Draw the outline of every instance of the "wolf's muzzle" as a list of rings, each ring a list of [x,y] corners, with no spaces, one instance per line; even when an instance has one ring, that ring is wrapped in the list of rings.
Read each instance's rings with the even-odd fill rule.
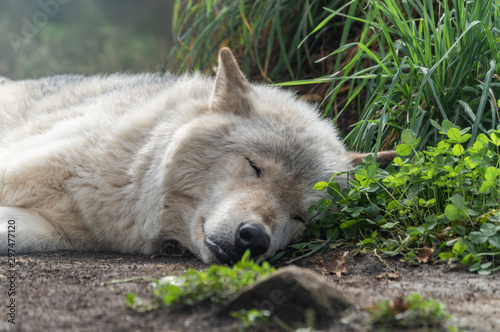
[[[246,250],[250,250],[251,254],[251,257],[256,257],[262,255],[268,250],[270,242],[270,238],[269,236],[263,227],[257,224],[249,223],[242,223],[238,228],[236,232],[234,241],[232,244],[209,237],[210,236],[205,237],[204,242],[207,247],[217,258],[221,262],[225,264],[233,264],[240,260]]]

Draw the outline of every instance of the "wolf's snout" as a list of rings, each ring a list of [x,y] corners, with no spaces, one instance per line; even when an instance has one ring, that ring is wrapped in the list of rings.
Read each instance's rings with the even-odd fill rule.
[[[252,258],[264,254],[268,249],[270,242],[270,237],[262,226],[254,224],[242,224],[238,229],[236,235],[235,245],[238,252],[244,252],[248,249],[250,249]]]

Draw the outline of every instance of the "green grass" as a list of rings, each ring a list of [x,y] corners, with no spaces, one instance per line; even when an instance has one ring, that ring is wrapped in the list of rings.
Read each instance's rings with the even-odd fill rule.
[[[217,50],[222,46],[230,46],[242,60],[242,69],[249,76],[257,75],[269,81],[274,81],[285,72],[294,80],[306,67],[314,66],[310,51],[320,48],[322,31],[297,48],[310,31],[329,15],[322,7],[338,8],[343,5],[343,0],[307,0],[298,2],[294,0],[276,0],[264,1],[242,0],[237,1],[229,0],[175,0],[172,28],[176,43],[165,62],[165,66],[176,68],[180,72],[191,70],[211,70],[216,64]]]
[[[356,51],[350,60],[340,70],[316,79],[289,82],[282,85],[310,84],[331,82],[331,89],[325,101],[325,114],[331,113],[333,103],[340,90],[347,86],[349,99],[344,109],[352,102],[361,106],[359,121],[345,139],[350,148],[359,151],[377,151],[381,148],[387,149],[396,145],[402,130],[406,128],[412,129],[421,139],[417,149],[421,149],[430,144],[437,142],[439,135],[438,130],[430,124],[431,119],[439,123],[443,120],[448,120],[461,127],[471,126],[472,142],[479,135],[497,126],[499,115],[497,101],[500,96],[499,78],[495,73],[500,73],[500,22],[498,1],[492,0],[475,1],[459,0],[444,1],[412,0],[401,2],[393,0],[371,0],[361,17],[325,8],[326,12],[333,13],[326,19],[333,20],[340,16],[364,24],[359,41],[344,44],[328,56],[339,56],[345,51],[352,49]]]

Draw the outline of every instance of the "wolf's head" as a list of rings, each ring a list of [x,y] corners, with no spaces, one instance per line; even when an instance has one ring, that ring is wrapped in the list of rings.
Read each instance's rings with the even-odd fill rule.
[[[334,172],[349,171],[352,167],[352,160],[363,156],[349,154],[338,137],[336,130],[328,121],[321,119],[316,109],[289,92],[274,87],[250,84],[240,70],[230,50],[225,48],[220,51],[218,73],[215,80],[208,112],[186,131],[195,135],[184,141],[182,151],[196,151],[196,157],[181,158],[192,163],[188,168],[196,171],[184,175],[196,178],[191,186],[203,186],[205,195],[196,202],[196,208],[190,222],[190,249],[201,256],[206,263],[218,262],[235,263],[248,248],[254,256],[270,257],[300,235],[310,218],[308,208],[322,197],[322,193],[312,189],[315,183],[330,178]]]

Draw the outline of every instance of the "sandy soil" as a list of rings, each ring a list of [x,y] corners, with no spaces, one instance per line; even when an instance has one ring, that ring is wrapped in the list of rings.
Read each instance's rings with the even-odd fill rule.
[[[18,330],[25,331],[235,331],[239,325],[230,319],[223,319],[214,315],[218,307],[209,303],[203,303],[193,308],[182,308],[141,313],[136,312],[124,306],[125,294],[133,292],[142,297],[150,297],[151,289],[147,281],[142,280],[126,283],[102,285],[103,282],[140,276],[157,278],[167,275],[179,275],[190,267],[203,268],[203,263],[189,255],[175,255],[155,257],[122,255],[105,253],[62,252],[17,255],[16,278],[12,285],[5,256],[1,258],[0,281],[2,297],[0,331]],[[424,265],[413,267],[393,259],[380,260],[377,256],[360,254],[350,258],[347,271],[343,276],[329,275],[324,277],[340,289],[355,306],[345,314],[343,321],[332,327],[332,331],[349,331],[370,330],[362,323],[368,316],[365,309],[372,303],[415,292],[427,297],[433,297],[446,304],[453,317],[448,323],[467,331],[500,331],[500,273],[489,276],[480,276],[463,271],[450,271],[446,265]],[[296,265],[316,271],[316,263],[321,259],[328,261],[333,252],[327,252],[298,261]],[[11,286],[15,287],[15,325],[8,322],[10,297],[5,295]],[[399,276],[399,280],[378,279],[381,273],[395,271]],[[271,325],[270,329],[274,330],[276,326]]]

